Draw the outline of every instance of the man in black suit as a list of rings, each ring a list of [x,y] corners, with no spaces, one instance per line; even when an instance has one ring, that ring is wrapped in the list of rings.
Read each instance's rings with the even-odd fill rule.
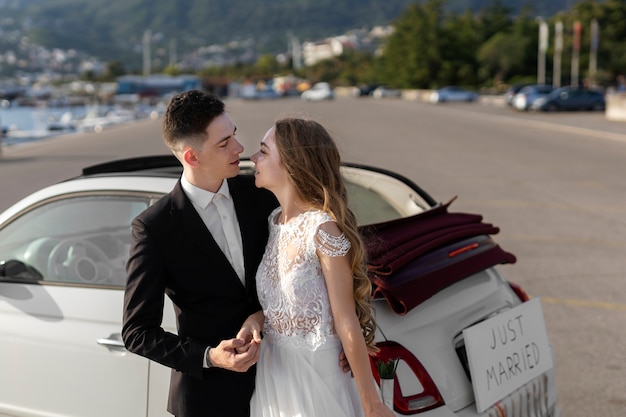
[[[254,179],[237,177],[242,146],[235,137],[236,127],[225,110],[224,103],[217,98],[197,91],[190,91],[174,97],[169,104],[163,120],[163,139],[183,166],[183,174],[172,191],[132,221],[133,241],[127,266],[128,278],[125,295],[122,336],[128,350],[172,368],[168,411],[178,417],[201,417],[214,416],[249,417],[249,401],[254,388],[254,365],[258,359],[258,349],[253,347],[243,353],[237,351],[246,341],[235,338],[246,318],[260,309],[255,289],[255,274],[268,238],[267,216],[277,204],[270,192],[254,187]],[[173,301],[177,322],[178,335],[167,332],[161,327],[165,294]]]

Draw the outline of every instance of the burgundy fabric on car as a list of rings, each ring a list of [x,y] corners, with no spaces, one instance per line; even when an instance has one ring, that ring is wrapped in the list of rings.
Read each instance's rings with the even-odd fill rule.
[[[498,233],[499,229],[491,224],[483,222],[483,217],[477,214],[461,213],[448,213],[448,207],[454,199],[417,215],[388,222],[364,226],[360,228],[364,240],[368,258],[368,272],[373,285],[373,298],[384,297],[392,309],[398,314],[402,315],[451,284],[493,265],[516,262],[515,256],[501,249],[489,235]]]

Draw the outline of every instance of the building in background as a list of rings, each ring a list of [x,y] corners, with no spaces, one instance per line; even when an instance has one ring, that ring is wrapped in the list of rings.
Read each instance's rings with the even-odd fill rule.
[[[160,74],[161,75],[142,76],[130,75],[119,77],[117,80],[118,85],[117,94],[134,94],[145,97],[152,96],[164,96],[169,94],[182,92],[194,89],[198,89],[202,88],[201,78],[191,75],[172,76]]]

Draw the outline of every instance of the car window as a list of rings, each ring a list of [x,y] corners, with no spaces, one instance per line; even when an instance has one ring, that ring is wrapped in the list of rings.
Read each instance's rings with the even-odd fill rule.
[[[344,166],[342,172],[347,189],[349,205],[356,217],[358,225],[365,225],[379,223],[414,215],[429,209],[436,204],[433,199],[421,190],[414,184],[409,184],[402,179],[381,171]]]
[[[347,181],[346,185],[350,207],[357,219],[357,224],[362,225],[373,224],[403,217],[401,213],[392,206],[384,197],[372,190],[351,182]]]
[[[150,205],[150,198],[143,196],[83,195],[49,202],[30,210],[0,230],[0,261],[18,260],[40,272],[44,282],[55,282],[85,285],[99,285],[123,287],[126,279],[125,266],[128,255],[131,237],[130,224],[133,218]]]

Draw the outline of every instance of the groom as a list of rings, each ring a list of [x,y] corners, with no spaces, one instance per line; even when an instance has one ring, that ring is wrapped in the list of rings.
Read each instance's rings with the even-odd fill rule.
[[[255,364],[258,359],[258,349],[254,347],[243,353],[237,351],[245,342],[240,339],[233,339],[248,316],[260,309],[255,286],[255,273],[263,253],[268,236],[267,218],[277,202],[270,192],[255,187],[253,178],[239,178],[239,157],[244,148],[235,137],[236,126],[225,111],[224,103],[217,98],[197,91],[189,91],[176,96],[170,101],[163,120],[163,140],[183,166],[183,174],[172,191],[134,219],[132,223],[132,242],[127,269],[128,279],[125,292],[122,335],[127,350],[172,368],[167,411],[178,417],[200,417],[215,416],[248,417],[250,399],[254,388]],[[161,326],[165,294],[173,301],[177,322],[177,335],[166,331]]]

